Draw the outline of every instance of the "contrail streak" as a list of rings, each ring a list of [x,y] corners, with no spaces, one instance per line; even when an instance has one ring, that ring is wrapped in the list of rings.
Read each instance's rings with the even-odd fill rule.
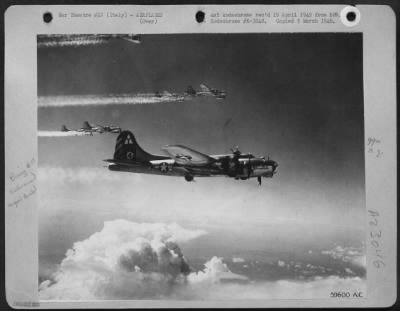
[[[111,95],[113,94],[105,95],[92,95],[70,96],[42,96],[38,98],[38,107],[52,107],[75,106],[88,106],[111,105],[145,104],[152,104],[166,102],[181,102],[185,100],[185,96],[177,94],[163,95],[158,95],[154,93],[140,93],[136,94],[125,94]]]
[[[81,136],[85,136],[90,135],[89,133],[72,131],[71,132],[53,131],[38,131],[37,133],[38,137],[62,137]]]
[[[134,43],[140,43],[140,39],[138,36],[130,34],[53,34],[49,35],[37,35],[37,47],[40,48],[72,47],[106,44],[114,39],[121,40],[125,40]]]

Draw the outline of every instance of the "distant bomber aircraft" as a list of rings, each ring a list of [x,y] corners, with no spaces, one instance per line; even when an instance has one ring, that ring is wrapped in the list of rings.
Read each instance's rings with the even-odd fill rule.
[[[78,129],[69,129],[64,125],[62,125],[61,131],[64,132],[69,132],[74,133],[75,131],[77,135],[84,133],[88,135],[94,136],[93,135],[93,133],[99,133],[101,134],[105,132],[116,133],[121,133],[122,129],[119,127],[111,125],[112,126],[105,126],[101,125],[91,124],[87,121],[84,121],[82,127]]]
[[[185,96],[180,94],[172,93],[169,92],[165,90],[161,93],[157,91],[154,95],[155,95],[156,99],[157,98],[168,101],[178,101],[180,102],[185,100]]]
[[[227,98],[226,97],[226,91],[224,90],[220,90],[206,86],[205,84],[200,84],[200,89],[199,91],[195,90],[192,86],[188,86],[187,90],[184,95],[191,97],[204,96],[212,96],[219,100]]]
[[[108,126],[101,126],[104,130],[105,132],[116,133],[121,133],[122,130],[121,127],[116,126],[112,125]]]
[[[85,130],[81,128],[82,129],[69,129],[65,126],[67,125],[62,125],[61,130],[61,132],[66,132],[77,135],[94,135],[90,132],[86,131]]]
[[[114,133],[121,133],[122,130],[121,127],[116,126],[112,125],[104,125],[92,124],[87,121],[85,121],[82,129],[84,129],[90,131],[101,133],[107,132]]]
[[[234,178],[237,180],[245,180],[256,177],[260,186],[262,177],[272,177],[276,174],[278,165],[277,162],[265,157],[256,157],[251,154],[242,154],[238,149],[232,150],[232,154],[216,155],[207,155],[187,147],[180,145],[168,145],[161,149],[171,156],[169,157],[149,154],[139,146],[132,132],[128,131],[122,131],[118,137],[116,143],[115,151],[113,159],[103,160],[110,163],[108,166],[109,170],[137,173],[151,174],[173,176],[183,176],[187,182],[194,181],[194,177],[204,177],[225,176]]]
[[[84,121],[83,124],[82,128],[79,130],[85,131],[83,132],[96,133],[103,133],[104,131],[104,129],[102,127],[90,124],[88,121]]]

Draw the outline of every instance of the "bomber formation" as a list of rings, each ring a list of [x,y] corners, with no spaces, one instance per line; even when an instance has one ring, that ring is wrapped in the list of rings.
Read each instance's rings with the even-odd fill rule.
[[[69,129],[66,125],[62,125],[61,130],[57,136],[82,136],[107,133],[113,133],[118,134],[113,158],[105,160],[108,164],[108,170],[115,171],[172,176],[183,176],[187,182],[193,181],[195,177],[214,177],[221,176],[230,177],[236,180],[245,180],[256,178],[260,186],[263,178],[271,178],[277,173],[278,163],[266,156],[257,157],[250,153],[243,153],[237,148],[231,149],[232,153],[219,155],[208,155],[182,145],[167,145],[161,148],[168,156],[156,155],[148,153],[139,146],[132,132],[128,130],[123,130],[120,126],[93,124],[85,121],[81,127],[76,129]],[[113,40],[123,40],[137,44],[142,43],[141,36],[134,34],[98,35],[44,35],[38,36],[38,48],[53,48],[65,46],[77,46],[109,43]],[[149,101],[153,103],[174,101],[178,102],[200,97],[212,97],[218,100],[225,100],[227,96],[227,91],[210,87],[202,83],[197,90],[189,85],[184,93],[172,93],[167,91],[142,94],[138,94],[143,102]]]

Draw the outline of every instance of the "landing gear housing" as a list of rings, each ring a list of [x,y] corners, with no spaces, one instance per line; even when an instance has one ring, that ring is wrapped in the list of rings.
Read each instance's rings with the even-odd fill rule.
[[[190,182],[193,181],[194,177],[190,175],[186,175],[184,176],[186,181]]]

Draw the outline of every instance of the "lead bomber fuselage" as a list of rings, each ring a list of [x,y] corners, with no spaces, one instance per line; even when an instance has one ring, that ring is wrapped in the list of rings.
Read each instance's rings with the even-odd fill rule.
[[[138,173],[153,174],[171,176],[184,176],[187,181],[191,181],[195,177],[200,177],[225,176],[245,180],[256,176],[261,184],[261,177],[273,177],[276,172],[278,165],[275,161],[261,157],[256,157],[251,154],[243,154],[238,151],[231,154],[213,155],[206,155],[187,147],[179,145],[168,145],[163,148],[171,157],[163,156],[153,155],[145,151],[138,145],[134,136],[130,131],[124,131],[118,136],[113,159],[105,160],[110,163],[108,168],[113,171],[120,171]]]

